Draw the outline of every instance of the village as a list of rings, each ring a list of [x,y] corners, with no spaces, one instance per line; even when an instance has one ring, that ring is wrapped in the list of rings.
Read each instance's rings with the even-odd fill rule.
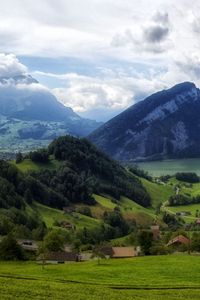
[[[78,251],[74,249],[72,245],[64,244],[62,250],[56,251],[50,251],[46,250],[41,253],[40,249],[41,243],[34,240],[28,239],[17,239],[18,245],[27,253],[31,253],[33,258],[35,258],[37,263],[42,264],[59,264],[73,262],[83,262],[92,260],[107,259],[114,259],[131,258],[145,255],[142,245],[132,246],[120,246],[100,245],[94,246],[93,250],[89,251]],[[164,253],[161,251],[155,254],[167,254],[181,252],[190,252],[191,239],[184,235],[180,234],[170,239],[166,244],[166,249],[168,248],[168,252]],[[159,225],[152,225],[149,231],[152,235],[153,242],[158,242],[161,238],[161,234]],[[54,241],[56,245],[56,241],[54,240]]]

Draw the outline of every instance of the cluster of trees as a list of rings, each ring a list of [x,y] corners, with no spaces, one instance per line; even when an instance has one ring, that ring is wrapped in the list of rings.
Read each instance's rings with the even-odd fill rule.
[[[129,233],[130,227],[126,220],[123,217],[119,209],[115,208],[114,211],[109,212],[105,212],[104,215],[104,222],[109,225],[115,229],[115,236],[118,237],[126,235]]]
[[[46,225],[45,224],[40,218],[37,213],[33,211],[28,213],[23,209],[17,209],[13,207],[12,208],[1,211],[0,222],[0,235],[3,236],[8,234],[11,233],[17,238],[32,238],[38,240],[42,240],[47,231]]]
[[[49,160],[49,154],[47,150],[48,149],[40,149],[36,151],[34,151],[29,153],[29,157],[33,162],[42,163],[47,163]]]
[[[190,183],[197,183],[199,182],[199,178],[197,174],[196,173],[188,172],[181,172],[180,173],[176,173],[176,175],[175,176],[177,180],[184,181]]]
[[[11,233],[4,237],[0,243],[0,260],[25,260],[26,256],[23,250]]]
[[[128,166],[128,170],[132,173],[142,178],[144,178],[150,181],[152,181],[152,176],[150,176],[148,172],[142,169],[140,169],[138,165],[133,165],[131,166],[132,167]]]
[[[168,225],[171,230],[176,230],[181,227],[184,223],[184,222],[181,218],[177,218],[177,217],[171,214],[169,214],[166,212],[164,212],[163,217],[163,222]]]
[[[133,175],[126,171],[127,170],[100,151],[86,139],[80,139],[69,136],[61,137],[53,141],[48,147],[49,155],[54,155],[56,159],[63,161],[67,161],[68,165],[77,175],[84,174],[88,181],[92,181],[92,192],[101,193],[106,193],[111,195],[118,199],[123,195],[128,197],[146,207],[150,206],[151,200],[149,195],[138,179]]]
[[[174,195],[170,197],[168,201],[170,206],[178,206],[194,204],[199,204],[200,202],[200,195],[199,195],[192,197],[188,195],[184,194],[180,194],[178,195]]]

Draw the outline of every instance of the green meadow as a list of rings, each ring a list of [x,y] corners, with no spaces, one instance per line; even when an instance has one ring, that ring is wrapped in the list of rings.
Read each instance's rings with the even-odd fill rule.
[[[42,266],[32,262],[9,262],[0,262],[0,300],[18,299],[20,300],[31,299],[50,299],[58,300],[62,299],[81,300],[85,299],[92,300],[127,300],[131,299],[154,300],[200,299],[200,260],[198,256],[180,255],[171,255],[167,256],[141,257],[130,259],[103,260],[99,266],[96,261],[81,263],[75,263],[59,265],[46,265],[43,270]]]

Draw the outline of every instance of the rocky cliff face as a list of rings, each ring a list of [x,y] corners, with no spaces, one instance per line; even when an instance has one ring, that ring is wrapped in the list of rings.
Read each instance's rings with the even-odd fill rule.
[[[193,157],[200,156],[200,90],[192,83],[186,82],[177,85],[170,89],[159,92],[132,106],[128,109],[99,128],[90,135],[89,139],[106,152],[116,159],[125,161],[129,160],[148,160],[168,158]]]

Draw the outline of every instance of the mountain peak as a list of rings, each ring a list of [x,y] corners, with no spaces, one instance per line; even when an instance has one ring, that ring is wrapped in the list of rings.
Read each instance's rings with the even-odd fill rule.
[[[121,160],[140,160],[186,156],[195,155],[200,155],[200,138],[198,133],[200,128],[200,92],[193,82],[183,82],[169,89],[158,92],[152,95],[132,106],[111,120],[91,134],[89,138],[98,146],[115,158]]]

